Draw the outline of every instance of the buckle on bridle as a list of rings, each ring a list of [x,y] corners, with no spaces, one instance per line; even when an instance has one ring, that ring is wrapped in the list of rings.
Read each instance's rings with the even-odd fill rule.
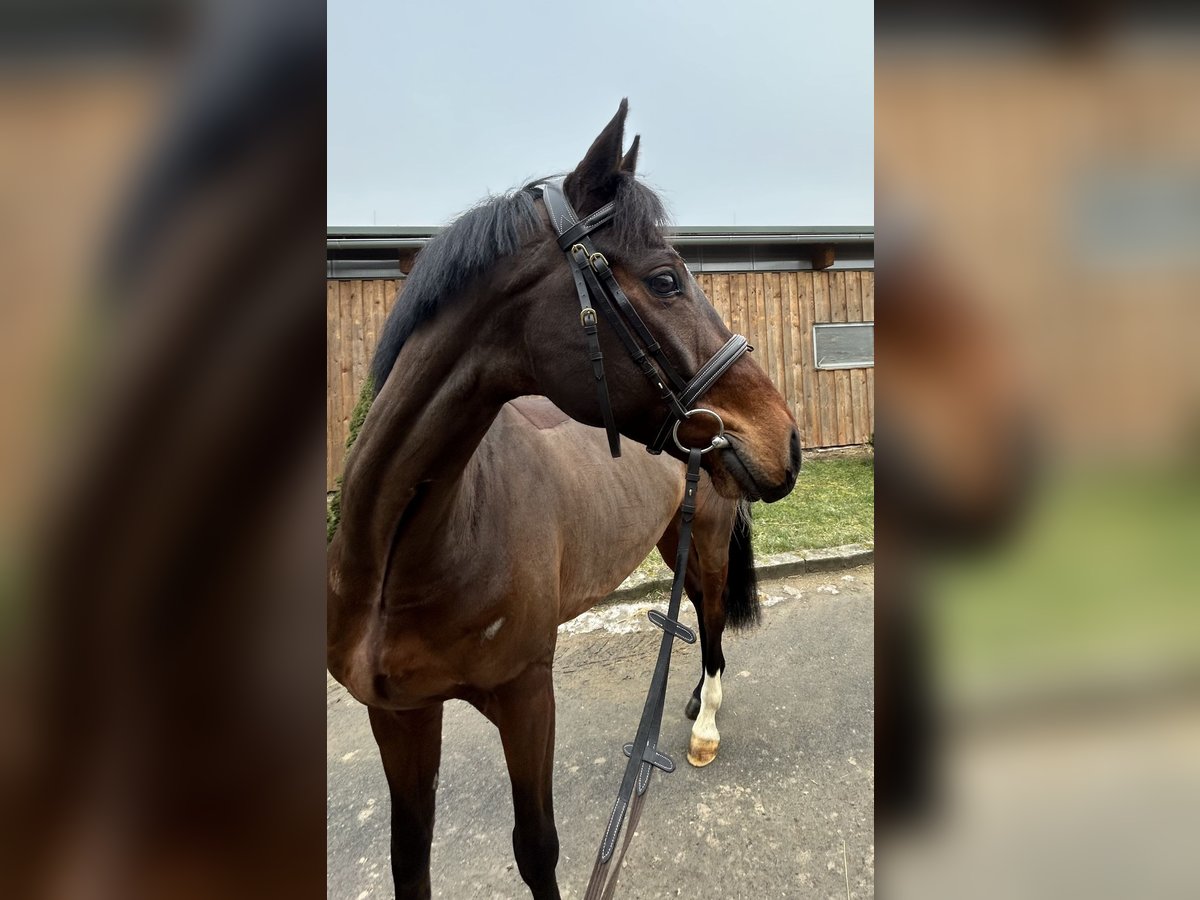
[[[606,271],[612,269],[603,253],[598,251],[593,253],[588,257],[588,261],[594,271],[600,274],[604,274],[600,267],[601,263]]]
[[[682,444],[678,435],[678,430],[683,421],[697,414],[705,414],[711,416],[718,422],[718,432],[711,440],[710,445],[699,451],[702,455],[716,449],[727,447],[729,442],[725,435],[723,420],[716,412],[706,408],[697,407],[684,413],[684,417],[676,421],[672,429],[672,437],[677,446],[682,452],[686,453],[693,449]]]
[[[580,310],[580,319],[581,323],[584,327],[597,326],[597,316],[595,308],[587,307]]]

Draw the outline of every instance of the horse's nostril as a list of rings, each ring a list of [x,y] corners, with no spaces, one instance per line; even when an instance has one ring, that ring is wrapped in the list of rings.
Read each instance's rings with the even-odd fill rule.
[[[797,475],[801,468],[802,463],[801,458],[801,449],[798,429],[793,428],[791,432],[790,441],[790,474]]]

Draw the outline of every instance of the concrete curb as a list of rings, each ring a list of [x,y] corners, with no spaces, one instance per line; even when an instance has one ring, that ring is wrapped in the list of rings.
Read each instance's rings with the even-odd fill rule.
[[[807,550],[770,555],[759,560],[755,567],[759,581],[763,582],[805,573],[835,571],[870,564],[874,558],[873,545],[852,544],[836,547]],[[625,580],[622,585],[604,599],[603,604],[637,600],[657,591],[669,591],[672,581],[672,571],[664,564],[660,564],[659,571],[649,576],[636,573]]]

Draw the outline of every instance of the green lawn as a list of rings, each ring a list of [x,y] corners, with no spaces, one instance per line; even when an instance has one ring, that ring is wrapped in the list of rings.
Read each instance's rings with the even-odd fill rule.
[[[755,550],[757,555],[853,544],[872,544],[874,540],[874,460],[871,455],[854,458],[804,460],[797,484],[789,496],[773,504],[753,503],[753,529]]]
[[[755,553],[758,561],[768,554],[855,544],[874,544],[874,461],[872,456],[863,455],[855,458],[821,459],[805,459],[796,485],[790,496],[771,504],[756,502],[752,506],[753,523],[752,530]],[[645,578],[670,573],[655,550],[637,569]]]
[[[1045,478],[1038,500],[1017,532],[1003,545],[986,554],[942,563],[931,582],[933,625],[942,673],[948,684],[964,687],[1030,679],[1082,677],[1089,672],[1113,673],[1200,664],[1200,608],[1197,578],[1200,568],[1197,537],[1200,520],[1200,478],[1194,470],[1158,471],[1128,469],[1105,472],[1064,472]]]

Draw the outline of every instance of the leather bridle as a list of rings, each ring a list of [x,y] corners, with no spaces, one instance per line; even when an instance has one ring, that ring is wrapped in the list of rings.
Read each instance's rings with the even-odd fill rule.
[[[647,617],[664,632],[635,740],[622,748],[629,759],[596,859],[584,900],[607,900],[613,896],[623,858],[640,817],[644,797],[654,767],[670,774],[676,763],[657,749],[673,639],[695,643],[695,632],[678,621],[690,546],[702,454],[728,445],[722,419],[714,410],[692,406],[743,354],[752,349],[744,336],[735,335],[687,381],[678,374],[618,283],[606,257],[596,249],[588,235],[612,220],[615,206],[610,202],[580,220],[564,194],[562,177],[540,182],[541,193],[560,247],[567,256],[580,302],[580,321],[586,335],[599,403],[612,457],[620,457],[620,441],[609,399],[598,335],[599,310],[638,367],[668,407],[668,414],[647,450],[653,454],[661,453],[669,435],[688,459],[673,582],[666,615],[653,609]],[[680,441],[678,431],[683,421],[699,413],[713,417],[719,430],[706,447],[688,447]],[[614,859],[623,825],[626,829],[625,839]]]
[[[669,436],[684,454],[691,449],[680,442],[677,429],[684,420],[700,413],[715,418],[719,431],[701,452],[727,446],[722,419],[715,411],[692,405],[746,352],[752,349],[744,336],[734,335],[687,382],[679,375],[620,286],[605,255],[597,250],[589,236],[614,218],[614,203],[608,203],[580,220],[563,191],[563,177],[540,182],[541,193],[560,247],[567,256],[580,303],[580,321],[586,336],[598,400],[612,457],[620,457],[620,436],[613,418],[598,335],[598,309],[668,409],[668,415],[646,450],[653,454],[661,453]]]

